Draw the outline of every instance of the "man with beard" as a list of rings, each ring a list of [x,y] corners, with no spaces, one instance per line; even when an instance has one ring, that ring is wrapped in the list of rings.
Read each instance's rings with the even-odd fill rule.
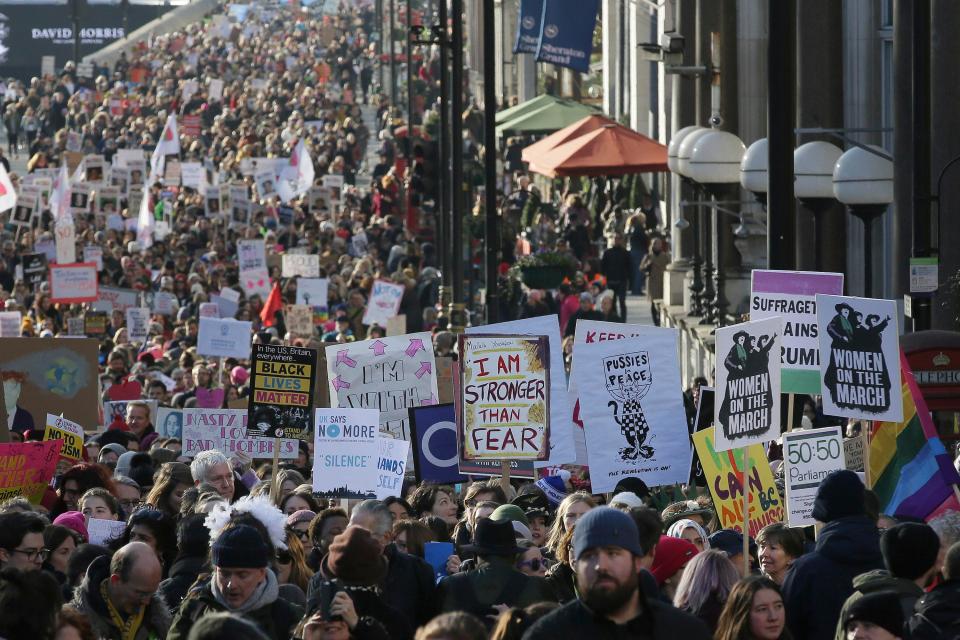
[[[711,636],[703,622],[662,602],[647,599],[640,587],[640,570],[645,553],[640,544],[638,530],[632,518],[624,512],[608,507],[600,507],[590,511],[577,522],[573,538],[577,590],[579,597],[540,619],[524,634],[524,640],[549,640],[589,638],[623,638],[708,640]]]

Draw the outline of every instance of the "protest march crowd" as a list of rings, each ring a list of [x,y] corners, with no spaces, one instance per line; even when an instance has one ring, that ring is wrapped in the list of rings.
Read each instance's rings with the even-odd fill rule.
[[[430,227],[424,149],[401,134],[404,122],[378,86],[374,10],[369,3],[224,5],[198,23],[140,44],[93,78],[81,78],[71,62],[57,75],[5,84],[6,159],[0,151],[0,205],[6,224],[0,246],[0,370],[7,418],[0,444],[0,638],[7,639],[449,640],[594,638],[839,639],[960,638],[960,516],[951,464],[889,343],[884,311],[835,296],[821,306],[826,372],[824,393],[796,394],[770,354],[789,349],[780,319],[760,318],[718,332],[715,389],[702,380],[682,391],[674,330],[626,324],[625,290],[659,299],[669,252],[653,208],[594,219],[570,182],[545,199],[521,171],[504,203],[505,255],[555,249],[580,265],[575,275],[550,292],[522,287],[502,271],[508,321],[454,334],[438,324],[439,259]],[[923,466],[894,466],[881,438],[856,440],[878,425],[934,443],[936,475]],[[422,48],[416,75],[426,85],[426,111],[436,113],[439,53]],[[819,436],[833,466],[802,466],[803,440]],[[475,110],[467,111],[463,153],[478,158]],[[875,459],[852,465],[839,452],[858,441]],[[876,361],[875,376],[854,376],[844,362]],[[856,405],[865,396],[886,398],[882,407]],[[26,174],[10,169],[20,156],[28,159]],[[606,239],[607,251],[597,251],[589,238]]]

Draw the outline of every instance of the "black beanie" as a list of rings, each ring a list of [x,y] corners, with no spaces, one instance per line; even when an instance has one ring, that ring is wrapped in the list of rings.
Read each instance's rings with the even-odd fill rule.
[[[939,537],[933,529],[925,524],[908,522],[895,525],[887,530],[881,537],[880,546],[885,566],[894,577],[910,580],[914,580],[925,574],[936,563],[940,545]]]
[[[851,623],[858,621],[871,623],[884,629],[897,637],[904,638],[904,620],[902,608],[899,597],[894,591],[882,591],[868,594],[857,599],[852,603],[843,619],[844,631],[848,631]]]
[[[212,548],[212,562],[214,566],[228,568],[264,568],[268,566],[270,560],[268,547],[258,531],[250,525],[236,525],[228,528],[221,533],[213,543]]]
[[[178,553],[185,556],[206,557],[209,551],[210,532],[205,525],[206,514],[193,514],[180,521],[177,530],[177,537]]]
[[[865,515],[865,500],[864,496],[865,488],[856,473],[848,470],[839,470],[829,474],[822,480],[816,495],[812,512],[812,517],[819,522],[828,523],[843,517],[861,515]]]

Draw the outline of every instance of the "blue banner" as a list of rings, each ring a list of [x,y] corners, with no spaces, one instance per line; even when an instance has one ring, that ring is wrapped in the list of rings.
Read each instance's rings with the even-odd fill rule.
[[[410,439],[413,450],[413,457],[415,464],[415,474],[417,482],[429,481],[443,483],[458,483],[468,481],[467,477],[460,474],[458,467],[458,455],[457,430],[453,403],[410,408],[409,413],[411,435]]]
[[[536,54],[540,37],[544,0],[521,0],[519,7],[518,24],[516,40],[513,52]]]
[[[536,55],[537,61],[570,68],[583,73],[588,72],[593,45],[593,35],[599,8],[599,0],[578,0],[574,3],[567,0],[544,0],[541,22],[541,28]]]

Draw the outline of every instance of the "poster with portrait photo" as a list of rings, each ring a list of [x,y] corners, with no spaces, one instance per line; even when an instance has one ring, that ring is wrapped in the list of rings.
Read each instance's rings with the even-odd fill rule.
[[[141,203],[144,196],[144,189],[143,185],[130,185],[127,196],[127,211],[135,217],[138,215]]]
[[[276,179],[274,173],[269,170],[260,170],[255,175],[255,182],[258,195],[261,200],[272,198],[277,196],[276,187]]]
[[[207,217],[219,217],[221,213],[220,203],[221,205],[220,191],[218,187],[209,187],[204,199],[205,205],[205,212]]]
[[[129,174],[128,170],[114,167],[108,167],[110,175],[110,184],[119,190],[118,191],[123,197],[127,193],[128,187]]]
[[[341,175],[328,174],[323,176],[322,182],[322,186],[328,189],[330,202],[338,204],[342,203],[344,188],[344,177]]]
[[[89,213],[90,201],[90,190],[89,185],[82,183],[81,184],[72,186],[70,196],[70,209],[72,213],[79,214],[84,214]]]
[[[781,340],[783,333],[783,318],[777,316],[770,318],[718,328],[716,332],[716,351],[718,362],[716,369],[716,394],[718,402],[714,402],[715,451],[724,451],[756,444],[763,444],[780,437]]]
[[[899,349],[899,338],[896,302],[891,300],[823,295],[817,295],[818,326],[820,345],[820,362],[823,390],[823,411],[825,415],[888,422],[901,422],[903,418]]]
[[[330,213],[330,192],[328,188],[324,187],[311,187],[308,200],[310,213],[315,215],[319,213]]]
[[[83,160],[84,176],[86,182],[100,184],[104,182],[105,178],[105,161],[103,155],[86,155]]]
[[[96,213],[108,216],[119,211],[120,199],[120,193],[117,187],[102,187],[97,190],[96,201]]]
[[[39,189],[33,186],[21,186],[18,196],[17,204],[11,216],[11,223],[17,226],[30,226],[39,203]]]
[[[137,164],[144,164],[144,166],[130,166],[126,168],[127,174],[126,181],[127,189],[123,192],[129,195],[130,189],[143,186],[145,182],[145,164],[141,162]]]

